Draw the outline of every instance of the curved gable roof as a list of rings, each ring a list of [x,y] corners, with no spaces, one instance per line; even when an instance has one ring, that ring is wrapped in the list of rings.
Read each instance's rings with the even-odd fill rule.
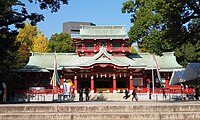
[[[129,58],[125,56],[113,56],[106,51],[106,48],[102,47],[98,53],[89,60],[86,62],[79,65],[82,66],[91,66],[95,64],[102,64],[100,63],[107,64],[112,64],[118,66],[129,67],[133,67],[131,68],[137,67],[144,68],[146,65],[140,63]]]
[[[116,59],[110,54],[106,51],[106,48],[102,47],[101,47],[99,52],[94,56],[92,57],[93,58],[84,63],[80,64],[80,66],[90,66],[94,64],[103,63],[113,64],[119,66],[128,66],[130,65],[126,63]]]
[[[179,69],[183,67],[177,63],[176,58],[174,55],[174,52],[166,52],[162,54],[164,55],[162,56],[155,56],[156,59],[158,63],[158,66],[161,72],[163,69],[163,71],[168,70],[173,71],[173,69]],[[147,65],[146,69],[154,69],[156,68],[155,65],[153,57],[153,55],[149,53],[140,53],[137,55],[130,56],[133,60],[137,61],[146,65]]]

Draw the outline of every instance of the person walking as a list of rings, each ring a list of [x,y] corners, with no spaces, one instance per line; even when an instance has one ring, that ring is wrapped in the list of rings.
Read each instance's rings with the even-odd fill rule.
[[[130,96],[127,88],[125,91],[125,97],[124,95],[123,99],[127,100]]]
[[[135,89],[132,91],[132,101],[134,101],[134,98],[137,102],[138,100],[138,99]]]
[[[85,91],[86,101],[90,100],[89,99],[89,89],[86,85]]]

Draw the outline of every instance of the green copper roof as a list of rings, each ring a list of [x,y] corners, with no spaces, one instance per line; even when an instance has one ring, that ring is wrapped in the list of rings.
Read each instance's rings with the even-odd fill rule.
[[[74,66],[76,65],[76,60],[79,58],[77,54],[75,53],[32,53],[32,56],[30,56],[30,59],[26,67],[27,68],[33,67],[44,68],[49,69],[53,69],[54,61],[54,57],[56,54],[57,65],[59,70],[60,64],[67,62],[69,65]]]
[[[162,56],[155,56],[158,63],[158,66],[161,71],[163,70],[163,71],[167,70],[166,71],[168,70],[173,71],[173,69],[179,69],[183,67],[177,63],[176,58],[174,55],[174,52],[167,52],[162,54],[164,55]],[[146,69],[153,69],[151,68],[155,69],[156,67],[155,68],[155,63],[153,57],[153,55],[149,53],[139,53],[139,55],[131,56],[133,60],[143,63],[147,65]]]
[[[81,37],[79,38],[84,39],[99,39],[103,38],[112,39],[128,39],[124,26],[82,26],[82,28],[80,30],[80,35]]]
[[[66,68],[69,69],[81,69],[82,67],[89,66],[96,64],[100,64],[103,63],[108,64],[112,64],[118,66],[123,66],[129,68],[140,68],[151,69],[155,69],[154,58],[153,60],[153,55],[148,53],[140,53],[139,55],[127,56],[113,56],[106,51],[106,48],[101,48],[99,52],[96,55],[92,56],[84,56],[80,57],[75,53],[32,53],[32,55],[26,67],[25,68],[30,70],[31,69],[53,69],[54,60],[54,56],[56,55],[57,61],[57,65],[58,69]],[[166,70],[171,71],[174,69],[178,69],[183,68],[177,62],[173,52],[167,52],[169,53],[164,53],[163,56],[156,56],[156,59],[158,63],[159,69],[164,71]]]

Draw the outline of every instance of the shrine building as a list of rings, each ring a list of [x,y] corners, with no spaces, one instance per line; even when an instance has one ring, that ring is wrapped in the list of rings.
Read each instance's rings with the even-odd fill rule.
[[[54,67],[54,56],[56,56],[57,64],[57,69],[59,73],[61,80],[61,85],[64,79],[70,79],[73,81],[75,92],[78,92],[78,88],[80,87],[84,88],[89,86],[91,93],[117,93],[122,91],[128,88],[130,92],[135,88],[141,92],[146,93],[148,88],[150,89],[154,87],[157,88],[161,87],[161,83],[165,88],[170,88],[169,83],[170,78],[174,69],[179,69],[183,67],[177,63],[177,62],[173,52],[169,52],[163,53],[163,56],[155,56],[158,66],[159,71],[162,78],[162,83],[158,79],[156,70],[155,61],[152,54],[148,53],[139,53],[134,55],[130,53],[129,39],[127,35],[123,26],[82,26],[80,30],[80,36],[72,39],[76,46],[76,53],[33,53],[30,57],[29,61],[25,68],[20,71],[27,75],[26,76],[24,84],[25,88],[32,86],[41,86],[48,87],[50,82]]]

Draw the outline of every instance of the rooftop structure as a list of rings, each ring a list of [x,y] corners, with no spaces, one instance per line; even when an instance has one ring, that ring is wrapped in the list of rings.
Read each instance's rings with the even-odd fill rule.
[[[81,39],[106,39],[104,38],[109,39],[128,39],[127,34],[126,34],[124,26],[82,26],[80,30]]]
[[[120,56],[124,56],[128,53],[130,52],[128,43],[129,39],[126,34],[124,26],[82,26],[80,30],[80,37],[77,37],[73,38],[74,43],[75,41],[76,47],[76,51],[80,56],[84,56],[93,55],[100,51],[101,46],[102,47],[105,47],[107,52],[111,53],[113,55]]]
[[[94,25],[96,24],[89,22],[75,22],[69,21],[71,22],[67,22],[63,23],[63,31],[64,33],[73,34],[80,34],[80,29],[82,25],[96,26]]]

